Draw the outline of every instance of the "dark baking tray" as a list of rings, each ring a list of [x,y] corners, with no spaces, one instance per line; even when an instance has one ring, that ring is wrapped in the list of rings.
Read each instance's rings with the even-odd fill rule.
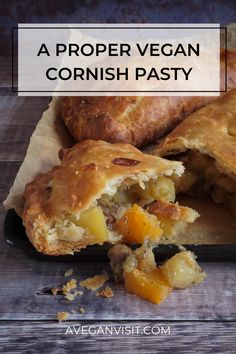
[[[25,229],[20,218],[13,209],[7,211],[4,223],[4,237],[6,242],[9,246],[17,248],[29,256],[38,260],[71,262],[77,261],[102,261],[107,260],[107,251],[110,246],[109,245],[97,246],[90,246],[74,255],[62,256],[47,256],[37,252],[28,239],[25,232]],[[211,245],[204,244],[200,245],[185,245],[186,249],[193,251],[197,256],[199,261],[236,261],[236,244],[221,244]],[[175,254],[179,249],[173,245],[159,245],[154,251],[158,261],[161,261]]]

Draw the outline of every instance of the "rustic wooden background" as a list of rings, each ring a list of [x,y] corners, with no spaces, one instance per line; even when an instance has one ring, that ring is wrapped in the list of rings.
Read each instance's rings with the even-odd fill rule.
[[[212,1],[198,0],[193,0],[189,1],[183,0],[103,0],[43,0],[39,1],[35,0],[0,0],[0,26],[1,30],[0,34],[1,38],[0,55],[11,55],[11,28],[19,23],[200,23],[220,23],[222,26],[236,21],[236,7],[235,0],[216,0]]]
[[[114,297],[110,299],[95,297],[93,293],[86,291],[71,303],[67,304],[62,296],[51,296],[49,289],[66,282],[64,274],[70,267],[74,268],[74,276],[78,281],[106,270],[110,272],[108,264],[100,263],[80,263],[40,262],[28,257],[18,250],[7,246],[2,236],[2,231],[5,212],[1,205],[0,224],[1,229],[0,250],[0,353],[43,353],[92,352],[168,353],[236,353],[236,263],[202,263],[201,265],[208,275],[206,281],[194,288],[183,291],[175,291],[166,302],[158,307],[124,292],[122,286],[115,286],[111,280],[110,285],[114,292]],[[23,1],[0,1],[1,42],[0,54],[5,55],[0,58],[0,201],[4,200],[7,194],[25,154],[32,131],[49,101],[48,97],[18,97],[11,92],[11,76],[10,39],[11,27],[21,22],[69,22],[73,23],[84,22],[220,22],[222,25],[236,20],[236,2],[219,0],[213,2],[197,1],[186,2],[182,1],[128,1],[69,1],[57,0],[40,1],[27,0]],[[77,326],[82,325],[155,325],[172,326],[170,335],[132,336],[73,336],[64,334],[68,324]],[[59,324],[56,320],[56,312],[77,310],[84,306],[85,314],[76,313],[71,315],[68,323]]]
[[[133,353],[164,352],[194,353],[199,352],[236,353],[235,335],[236,327],[236,263],[202,263],[201,265],[208,275],[206,281],[194,288],[183,291],[175,291],[166,302],[159,306],[152,304],[124,292],[122,285],[116,286],[110,281],[115,296],[110,299],[96,297],[93,293],[86,291],[72,302],[67,304],[62,296],[51,296],[49,289],[67,282],[64,274],[70,267],[74,268],[74,277],[79,280],[106,271],[110,273],[108,263],[80,263],[40,262],[28,257],[18,250],[8,246],[0,237],[0,353],[37,352],[47,353],[51,352],[62,353],[75,350],[79,345],[80,352],[119,352],[123,351]],[[9,78],[10,62],[9,58],[3,57],[0,61],[0,196],[2,202],[7,194],[25,154],[28,143],[33,130],[42,113],[47,107],[49,97],[19,97],[11,93]],[[171,335],[147,336],[80,336],[64,335],[67,325],[118,325],[122,324],[171,326]],[[84,306],[85,314],[76,313],[71,315],[68,323],[59,324],[56,320],[56,312],[77,310]],[[0,223],[2,228],[5,212],[1,205]]]

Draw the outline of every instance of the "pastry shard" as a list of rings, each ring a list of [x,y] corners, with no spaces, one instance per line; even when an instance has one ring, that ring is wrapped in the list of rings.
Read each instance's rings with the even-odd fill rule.
[[[77,142],[87,139],[99,139],[114,143],[120,142],[125,143],[129,143],[135,146],[143,146],[154,142],[162,136],[170,131],[191,113],[215,100],[214,96],[183,97],[179,96],[167,97],[125,97],[109,96],[107,97],[66,97],[62,103],[61,112],[62,119],[70,132]],[[228,90],[236,87],[236,51],[227,51],[227,86]],[[221,90],[225,91],[225,52],[221,51]]]
[[[234,214],[236,214],[236,89],[231,91],[206,107],[192,114],[169,134],[157,147],[152,150],[152,154],[159,156],[182,161],[185,166],[185,173],[180,177],[174,178],[176,191],[196,197],[203,197],[209,194],[214,202],[222,204]]]
[[[113,244],[118,242],[141,243],[147,239],[151,239],[154,243],[167,233],[169,238],[181,227],[194,221],[199,214],[190,208],[182,208],[174,202],[175,196],[173,184],[170,178],[173,174],[180,177],[184,170],[182,163],[166,160],[143,153],[131,145],[125,144],[111,144],[101,141],[88,140],[60,152],[61,166],[57,166],[47,173],[40,175],[32,182],[27,185],[25,191],[25,205],[23,215],[23,221],[28,237],[37,250],[45,254],[54,255],[72,254],[89,245],[97,244],[101,245],[106,242]],[[161,205],[153,205],[158,199]]]

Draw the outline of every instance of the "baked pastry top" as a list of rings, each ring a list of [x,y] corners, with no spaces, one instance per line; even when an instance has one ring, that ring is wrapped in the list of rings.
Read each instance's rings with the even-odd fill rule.
[[[154,142],[159,138],[170,131],[180,122],[190,114],[198,109],[215,100],[214,96],[208,97],[180,97],[119,97],[110,96],[106,97],[66,97],[62,103],[61,112],[62,119],[70,132],[77,142],[87,139],[100,139],[109,142],[114,143],[118,142],[129,143],[135,146],[142,146]],[[232,51],[227,51],[227,81],[228,89],[236,87],[236,52]],[[222,91],[225,87],[225,61],[224,52],[221,52],[221,81]]]
[[[169,161],[153,156],[145,154],[128,144],[111,144],[101,141],[87,140],[69,149],[60,151],[61,166],[57,166],[47,173],[40,175],[32,182],[27,185],[25,191],[25,205],[23,215],[23,221],[29,238],[38,251],[54,255],[73,253],[92,244],[115,243],[119,241],[142,243],[147,235],[155,241],[164,233],[173,234],[173,226],[180,221],[185,222],[193,222],[198,214],[189,208],[182,208],[174,203],[174,192],[173,183],[169,178],[172,174],[179,175],[183,174],[183,165],[179,162]]]
[[[61,114],[65,124],[75,139],[79,142],[85,139],[101,139],[113,143],[120,142],[125,143],[129,143],[135,146],[142,146],[152,142],[167,131],[171,129],[189,113],[207,103],[213,99],[208,97],[139,97],[115,97],[110,96],[106,97],[66,97],[62,104]]]

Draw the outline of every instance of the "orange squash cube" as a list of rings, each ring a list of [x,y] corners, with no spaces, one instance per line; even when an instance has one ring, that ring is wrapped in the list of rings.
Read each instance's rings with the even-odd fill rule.
[[[134,294],[155,304],[159,304],[163,302],[167,297],[173,289],[171,285],[169,284],[161,270],[161,269],[157,268],[147,273],[136,268],[131,271],[124,273],[124,277],[125,287],[127,291]]]
[[[142,244],[146,240],[153,241],[157,241],[162,236],[163,232],[159,225],[159,223],[156,217],[146,212],[146,211],[136,204],[135,204],[130,208],[128,209],[122,217],[118,220],[116,224],[116,228],[119,233],[123,235],[123,241],[127,243],[133,243]]]

